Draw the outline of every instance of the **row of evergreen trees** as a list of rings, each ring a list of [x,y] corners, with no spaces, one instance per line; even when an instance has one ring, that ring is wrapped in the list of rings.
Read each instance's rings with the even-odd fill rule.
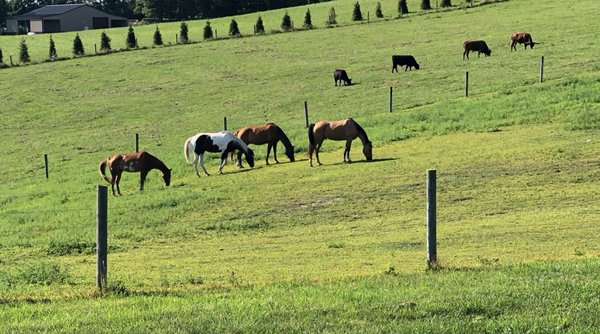
[[[133,27],[130,25],[125,42],[127,49],[132,49],[138,47],[137,39]],[[72,53],[76,56],[81,56],[85,55],[85,50],[79,34],[74,37]],[[100,37],[100,52],[108,52],[112,50],[111,43],[111,38],[103,31]],[[180,33],[178,39],[179,43],[185,44],[190,42],[188,26],[186,22],[182,22],[180,26]],[[27,45],[25,39],[21,39],[19,59],[22,63],[30,62],[30,58]],[[283,31],[290,31],[294,29],[293,23],[290,17],[286,11],[282,19],[281,27]],[[229,29],[229,36],[238,38],[241,34],[236,20],[232,18]],[[53,60],[57,58],[57,53],[55,43],[50,35],[49,46],[48,59]],[[254,27],[254,34],[265,34],[265,29],[262,17],[259,16]],[[203,36],[204,40],[209,40],[214,38],[213,30],[208,20],[203,31]],[[355,2],[352,20],[359,21],[363,20],[359,2]],[[157,25],[153,38],[153,45],[158,46],[163,45],[162,35]],[[307,9],[304,20],[303,29],[313,29],[310,9]],[[405,0],[399,0],[398,5],[398,11],[400,15],[410,13]],[[327,24],[336,24],[336,16],[335,9],[332,7],[329,12]],[[424,10],[431,9],[429,0],[423,0],[420,7]],[[376,16],[381,19],[383,15],[381,8],[381,4],[379,1],[376,8]],[[3,64],[2,51],[0,48],[0,64]],[[450,0],[444,0],[447,6],[450,6]]]

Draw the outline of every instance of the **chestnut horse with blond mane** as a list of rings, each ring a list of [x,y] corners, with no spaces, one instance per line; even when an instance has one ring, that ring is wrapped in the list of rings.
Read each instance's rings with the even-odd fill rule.
[[[280,127],[273,123],[267,123],[260,126],[252,126],[244,127],[235,132],[235,136],[242,140],[246,144],[262,145],[267,144],[266,164],[269,165],[269,156],[272,148],[273,150],[275,163],[279,163],[276,156],[276,148],[279,141],[285,146],[285,153],[291,162],[295,162],[294,153],[294,147],[287,136]],[[238,151],[237,160],[237,166],[242,168],[241,159],[241,154],[243,153]]]
[[[110,156],[102,161],[99,166],[99,170],[100,174],[107,182],[111,184],[112,192],[115,197],[115,184],[116,184],[118,194],[122,196],[119,185],[121,177],[123,171],[140,173],[140,191],[143,191],[144,183],[148,172],[153,169],[159,169],[163,174],[163,179],[166,186],[170,186],[171,170],[162,161],[145,151],[129,154],[115,154]],[[106,174],[106,168],[108,166],[112,176],[110,180]]]
[[[316,123],[311,123],[308,128],[309,146],[309,163],[312,168],[312,156],[314,151],[315,153],[318,164],[321,165],[319,158],[319,151],[323,142],[325,139],[338,140],[346,140],[346,145],[343,157],[343,162],[351,162],[350,157],[350,150],[352,141],[358,137],[363,142],[363,152],[367,161],[372,161],[372,144],[363,128],[351,118],[347,118],[347,119],[335,121],[320,121]]]

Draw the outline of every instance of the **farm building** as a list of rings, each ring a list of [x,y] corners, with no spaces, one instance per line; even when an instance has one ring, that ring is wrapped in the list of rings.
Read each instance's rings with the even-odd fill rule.
[[[92,29],[102,29],[114,27],[122,27],[127,25],[127,18],[112,15],[84,4],[64,4],[62,5],[48,5],[21,15],[9,17],[6,20],[7,33],[18,33],[21,26],[25,32],[44,33],[51,33]]]

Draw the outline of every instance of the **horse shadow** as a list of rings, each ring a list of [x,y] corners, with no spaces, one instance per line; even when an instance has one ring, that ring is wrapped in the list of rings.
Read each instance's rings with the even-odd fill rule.
[[[339,162],[324,164],[321,166],[325,166],[327,165],[331,166],[348,164],[352,164],[373,163],[377,163],[382,162],[400,160],[397,158],[393,158],[389,157],[387,158],[379,158],[375,159],[375,158],[369,161],[364,159],[358,160],[354,160],[350,162]]]

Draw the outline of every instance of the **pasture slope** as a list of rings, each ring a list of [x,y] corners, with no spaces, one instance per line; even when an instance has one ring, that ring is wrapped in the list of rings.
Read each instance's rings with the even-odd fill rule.
[[[340,28],[322,29],[323,14],[334,4],[340,18],[351,15],[352,0],[310,5],[315,24],[321,29],[126,52],[0,70],[0,128],[2,132],[0,185],[0,332],[132,332],[136,333],[237,332],[434,332],[598,332],[600,307],[600,226],[600,159],[600,42],[596,22],[600,9],[596,0],[568,2],[558,0],[508,1],[468,9],[410,14],[407,18],[358,24],[341,21]],[[200,131],[219,131],[228,117],[229,129],[272,121],[281,126],[296,146],[297,162],[288,163],[280,148],[280,165],[264,166],[265,147],[256,147],[257,167],[240,171],[228,163],[223,174],[197,178],[182,156],[183,140]],[[150,174],[143,194],[137,190],[138,174],[124,174],[121,189],[125,196],[109,198],[109,291],[95,292],[95,188],[101,182],[96,165],[110,153],[133,151],[135,133],[140,133],[140,145],[174,169],[171,187],[165,188],[157,171]],[[325,141],[321,159],[325,166],[308,168],[303,102],[308,101],[311,120],[352,117],[365,128],[374,144],[374,162],[364,164],[359,141],[353,145],[351,164],[342,164],[343,142]],[[425,270],[425,172],[429,167],[438,169],[438,270]],[[475,38],[487,40],[493,56],[462,61],[462,41]],[[510,32],[528,30],[540,44],[532,50],[509,52]],[[391,74],[391,54],[414,54],[422,69]],[[345,68],[355,84],[348,87],[333,87],[333,69]],[[29,37],[33,58],[44,56],[45,35]],[[283,11],[263,12],[267,28],[278,25]],[[56,34],[59,54],[69,47],[73,34]],[[256,20],[256,14],[236,17],[243,32]],[[154,26],[135,28],[141,41],[150,39]],[[538,83],[539,57],[545,56],[545,82]],[[0,36],[0,49],[10,48],[18,38]],[[467,66],[470,74],[470,97],[464,98],[464,77]],[[307,7],[289,9],[297,25]],[[394,86],[394,111],[388,112],[388,87]],[[177,23],[160,25],[164,35],[176,33]],[[44,179],[43,154],[49,154],[50,178]],[[391,16],[395,1],[382,1],[384,13]],[[374,12],[375,1],[361,1],[362,10]],[[205,22],[191,21],[191,39]],[[215,173],[218,161],[214,156],[207,161],[209,172]],[[229,19],[214,19],[214,25],[225,27]],[[82,38],[99,36],[99,31],[87,31]],[[419,1],[409,1],[409,8],[417,10]],[[108,31],[115,42],[119,30]]]

